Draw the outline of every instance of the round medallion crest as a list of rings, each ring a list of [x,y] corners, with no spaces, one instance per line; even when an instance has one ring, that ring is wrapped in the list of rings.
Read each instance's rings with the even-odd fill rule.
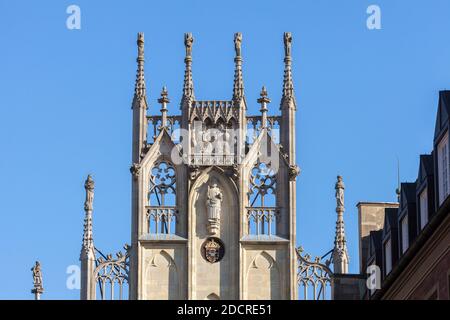
[[[225,248],[223,242],[218,238],[214,237],[211,237],[206,239],[206,240],[203,244],[201,249],[202,251],[202,255],[205,260],[211,263],[219,262],[223,257],[225,252]]]

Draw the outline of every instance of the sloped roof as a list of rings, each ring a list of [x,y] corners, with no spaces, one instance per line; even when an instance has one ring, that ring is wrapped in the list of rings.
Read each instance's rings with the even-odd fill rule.
[[[382,238],[382,230],[379,230],[375,231],[371,231],[370,233],[369,252],[368,258],[370,258],[376,251],[381,250]]]
[[[444,91],[440,91],[439,96],[439,102],[435,128],[435,133],[434,140],[438,139],[440,134],[447,123],[448,125],[450,110],[450,90],[446,90]]]
[[[401,202],[402,206],[400,207],[403,207],[403,204],[408,203],[415,203],[416,201],[416,183],[402,183],[401,186]]]
[[[420,159],[418,177],[418,182],[422,182],[426,177],[431,176],[434,174],[433,156],[431,155],[420,155]]]
[[[397,229],[397,223],[398,209],[394,208],[386,208],[385,211],[385,217],[383,229],[383,237],[391,231],[391,229]]]

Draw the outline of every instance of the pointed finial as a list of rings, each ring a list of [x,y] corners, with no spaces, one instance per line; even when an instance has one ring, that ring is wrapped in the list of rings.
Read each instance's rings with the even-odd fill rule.
[[[294,94],[294,87],[292,77],[292,65],[291,67],[292,61],[291,55],[292,41],[292,34],[289,32],[284,32],[284,44],[285,56],[284,60],[285,66],[283,82],[283,88],[282,99],[281,104],[286,106],[291,105],[295,108],[296,104]]]
[[[83,238],[81,254],[80,258],[94,255],[93,231],[92,224],[92,217],[94,194],[94,181],[89,173],[84,185],[85,186],[86,196],[84,206],[85,213],[83,234]]]
[[[39,261],[36,261],[34,266],[31,269],[33,277],[33,288],[31,291],[35,296],[35,300],[40,300],[40,296],[44,291],[43,285],[42,274],[41,265]]]
[[[141,98],[146,96],[146,88],[144,74],[144,33],[140,32],[139,32],[137,36],[138,55],[137,60],[137,66],[138,64],[135,86],[135,97]]]
[[[344,223],[343,214],[345,210],[344,195],[344,191],[345,187],[342,176],[338,175],[337,177],[337,181],[335,185],[336,210],[337,216],[335,237],[334,246],[332,257],[334,268],[334,272],[338,274],[343,274],[348,273],[348,265],[349,259],[346,241]]]
[[[267,104],[271,102],[272,101],[268,98],[268,94],[266,89],[264,85],[260,93],[260,98],[256,100],[260,105],[261,103],[261,108],[260,110],[262,114],[261,121],[261,126],[262,128],[266,128],[267,126],[267,110],[268,112]]]
[[[170,101],[168,97],[168,92],[166,87],[164,86],[162,89],[161,96],[162,97],[158,99],[158,103],[159,103],[162,105],[160,110],[162,115],[161,120],[161,128],[166,127],[167,127],[167,114],[168,108],[167,110],[167,105]]]
[[[234,34],[235,56],[235,73],[234,78],[233,95],[233,99],[236,103],[244,98],[244,87],[242,71],[242,57],[241,52],[242,38],[242,34],[239,32]]]
[[[269,97],[268,99],[268,94],[267,90],[265,86],[262,86],[261,92],[260,93],[260,97],[262,97],[258,99],[258,103],[265,102],[269,103],[270,101]]]
[[[184,60],[185,62],[185,72],[183,88],[183,94],[182,99],[181,106],[182,108],[185,103],[189,104],[189,102],[195,99],[194,92],[194,87],[192,73],[192,47],[194,40],[192,33],[184,33],[184,42],[186,51],[186,55]]]

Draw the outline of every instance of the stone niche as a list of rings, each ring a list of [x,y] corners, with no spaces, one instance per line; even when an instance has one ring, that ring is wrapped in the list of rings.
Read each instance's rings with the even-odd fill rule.
[[[258,245],[246,245],[244,248],[244,287],[243,298],[251,300],[272,300],[289,299],[286,283],[287,283],[288,268],[287,245],[281,245],[265,246],[265,249]]]
[[[141,249],[144,250],[144,286],[143,299],[147,300],[186,299],[186,286],[185,288],[186,278],[184,273],[186,269],[186,250],[184,244],[168,246],[155,244]]]
[[[188,201],[190,206],[189,215],[189,253],[192,258],[190,260],[191,299],[239,299],[239,215],[237,190],[232,180],[219,169],[215,168],[209,168],[204,171],[193,184]],[[220,226],[217,234],[211,235],[208,231],[208,223],[207,194],[209,185],[217,184],[222,194],[220,221]],[[206,259],[203,250],[205,242],[210,237],[218,237],[224,246],[223,256],[219,261],[211,262]]]

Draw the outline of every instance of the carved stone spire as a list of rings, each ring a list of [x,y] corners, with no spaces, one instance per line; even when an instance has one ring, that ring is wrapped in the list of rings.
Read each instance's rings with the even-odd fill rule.
[[[267,104],[271,102],[272,101],[268,98],[268,94],[266,89],[265,86],[263,86],[260,94],[260,98],[256,100],[260,105],[261,103],[261,110],[260,108],[261,114],[261,126],[262,128],[266,128],[267,126],[267,110],[268,112]]]
[[[85,182],[86,197],[84,205],[85,214],[84,223],[83,239],[81,257],[82,258],[85,256],[89,256],[90,254],[94,254],[94,246],[93,239],[92,220],[93,204],[94,194],[94,181],[89,174]]]
[[[34,266],[31,269],[33,277],[33,288],[30,292],[34,294],[36,300],[40,300],[41,295],[44,291],[43,285],[42,274],[41,266],[39,261],[36,261]]]
[[[144,75],[144,35],[141,31],[139,34],[138,32],[137,43],[138,50],[137,65],[137,72],[136,76],[135,87],[134,99],[133,108],[136,100],[144,100],[145,102],[146,96],[146,87]]]
[[[167,105],[170,101],[168,97],[168,92],[166,87],[164,86],[162,89],[161,96],[162,97],[158,99],[158,103],[162,104],[161,105],[161,128],[167,127],[167,114],[168,108],[167,110]]]
[[[185,64],[185,69],[184,82],[183,89],[182,104],[187,101],[191,101],[195,99],[194,91],[194,87],[192,73],[192,48],[194,40],[192,33],[184,33],[184,42],[186,51],[186,55],[184,60]]]
[[[242,58],[241,54],[242,34],[240,33],[235,33],[234,37],[235,53],[235,60],[234,58],[235,66],[234,82],[233,91],[233,101],[241,101],[244,97],[244,87],[242,71]]]
[[[336,230],[333,253],[332,252],[332,257],[334,268],[334,273],[340,274],[344,274],[348,273],[348,267],[349,259],[345,235],[344,222],[343,215],[345,210],[344,203],[344,191],[345,187],[342,176],[338,176],[337,181],[335,185],[336,194],[335,194],[337,206],[336,207],[337,218],[336,225]]]
[[[294,89],[292,77],[292,59],[291,55],[292,39],[292,34],[289,32],[284,32],[284,42],[285,56],[284,61],[285,65],[283,83],[283,89],[281,105],[286,105],[290,102],[294,103],[292,104],[295,109],[296,103],[294,93]]]

